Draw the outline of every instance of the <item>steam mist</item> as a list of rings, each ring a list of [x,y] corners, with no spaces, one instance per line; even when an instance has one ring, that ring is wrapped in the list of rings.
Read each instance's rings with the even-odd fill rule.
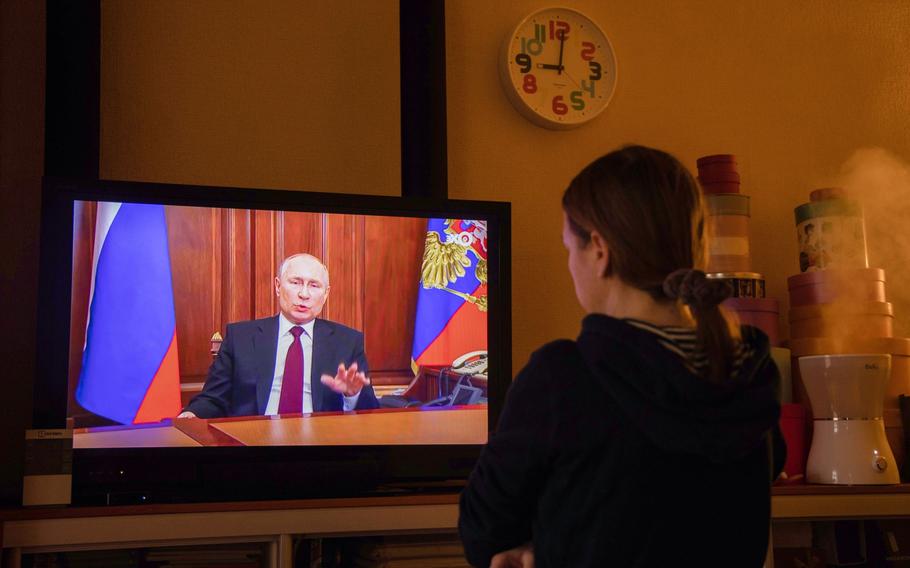
[[[864,148],[856,151],[843,165],[840,185],[848,191],[850,198],[862,202],[864,212],[867,248],[870,267],[886,269],[886,297],[894,306],[895,319],[894,326],[895,336],[904,337],[910,336],[910,165],[882,148]]]

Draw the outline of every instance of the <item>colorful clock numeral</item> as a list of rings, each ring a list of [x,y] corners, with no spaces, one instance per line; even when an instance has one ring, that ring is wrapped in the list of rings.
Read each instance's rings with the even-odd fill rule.
[[[591,42],[584,41],[586,42],[582,42],[581,58],[586,61],[591,61],[594,57],[596,50],[596,46]]]
[[[546,41],[546,27],[542,24],[535,24],[535,36],[532,40],[526,37],[521,37],[521,52],[536,56],[542,53],[543,45]]]
[[[581,80],[581,87],[583,91],[587,91],[592,99],[595,97],[595,81],[590,81]]]
[[[536,78],[533,74],[526,74],[523,78],[523,83],[522,87],[524,91],[530,94],[536,93],[538,89]]]
[[[559,21],[549,20],[549,39],[554,40],[567,39],[570,29],[570,24],[565,21]]]
[[[569,107],[563,101],[563,95],[558,95],[553,98],[552,103],[552,109],[555,114],[560,115],[564,115],[568,113]]]
[[[528,54],[524,53],[520,53],[515,56],[515,61],[520,67],[521,73],[528,73],[531,69],[531,58]]]
[[[577,111],[582,111],[585,107],[585,102],[582,96],[582,91],[572,91],[570,95],[570,100],[572,104],[572,108]]]
[[[533,39],[529,39],[525,37],[521,37],[521,50],[523,53],[527,53],[534,56],[540,55],[543,49],[543,46],[541,42],[535,38]]]
[[[602,69],[600,63],[591,60],[588,64],[591,72],[589,79],[593,81],[600,80],[602,76]]]

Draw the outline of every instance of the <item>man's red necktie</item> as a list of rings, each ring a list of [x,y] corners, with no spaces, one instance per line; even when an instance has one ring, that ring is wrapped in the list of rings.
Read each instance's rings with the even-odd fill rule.
[[[300,339],[303,328],[296,326],[291,328],[290,332],[294,337],[286,356],[284,372],[278,409],[278,414],[301,413],[303,400],[303,372],[304,368],[303,351]]]

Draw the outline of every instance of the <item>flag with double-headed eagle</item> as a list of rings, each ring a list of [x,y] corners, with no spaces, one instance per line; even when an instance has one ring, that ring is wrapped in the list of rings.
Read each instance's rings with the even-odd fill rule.
[[[429,219],[417,301],[414,338],[412,350],[412,368],[416,374],[420,366],[450,366],[458,358],[467,354],[487,350],[487,221],[458,219]]]

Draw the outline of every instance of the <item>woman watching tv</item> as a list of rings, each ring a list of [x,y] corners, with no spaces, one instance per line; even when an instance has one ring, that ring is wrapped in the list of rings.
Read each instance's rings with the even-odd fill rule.
[[[779,431],[778,372],[769,355],[768,337],[753,327],[733,325],[719,305],[731,292],[726,281],[707,278],[701,270],[707,251],[702,197],[694,178],[678,160],[663,151],[631,145],[599,158],[576,175],[563,196],[563,239],[576,295],[586,314],[577,340],[557,340],[538,349],[512,383],[496,432],[485,447],[461,497],[459,528],[467,558],[475,566],[597,567],[614,566],[762,566],[767,550],[770,520],[770,483],[782,469],[785,451]]]

